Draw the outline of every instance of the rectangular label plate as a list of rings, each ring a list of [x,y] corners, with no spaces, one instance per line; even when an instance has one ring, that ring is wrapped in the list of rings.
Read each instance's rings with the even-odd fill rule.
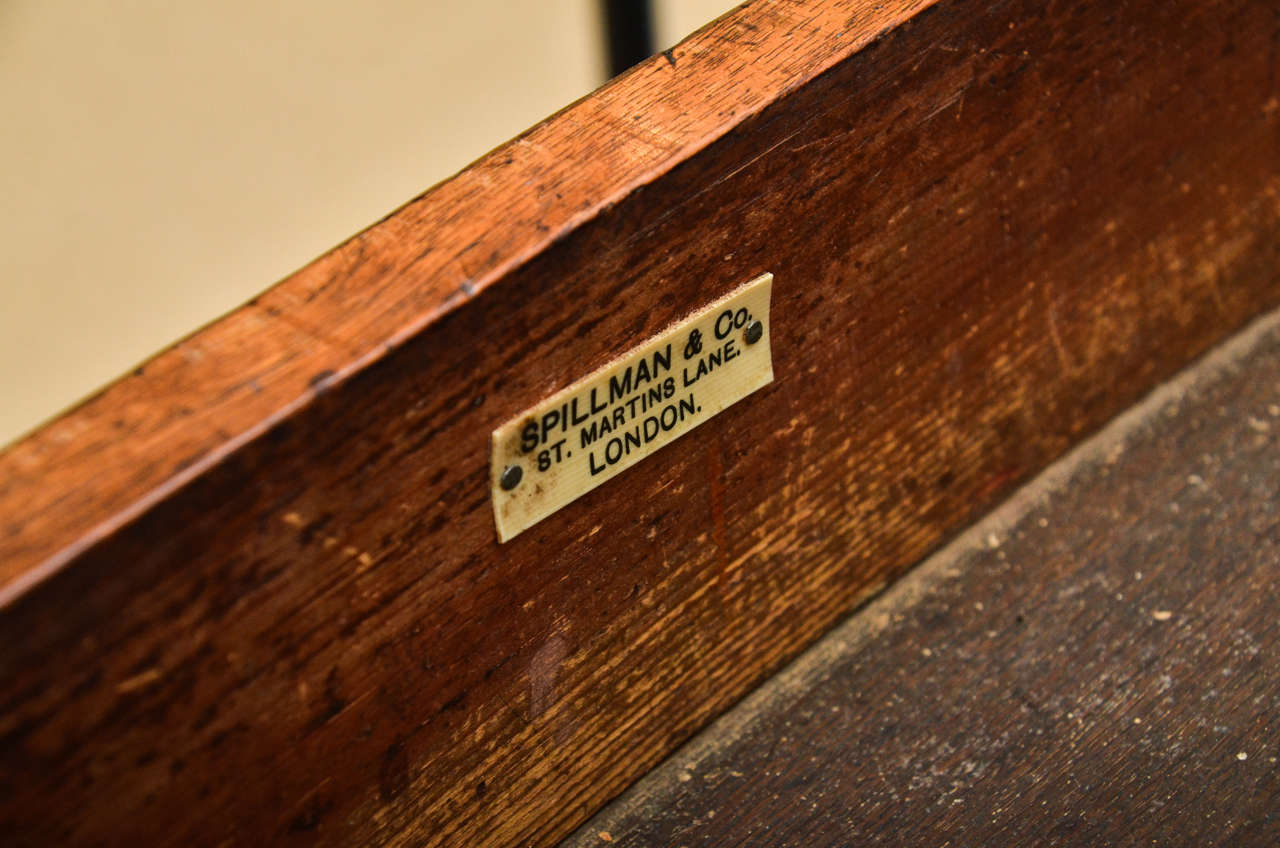
[[[500,426],[492,435],[491,490],[498,536],[503,543],[773,380],[770,344],[770,303],[772,275],[766,273],[639,345],[622,356]]]

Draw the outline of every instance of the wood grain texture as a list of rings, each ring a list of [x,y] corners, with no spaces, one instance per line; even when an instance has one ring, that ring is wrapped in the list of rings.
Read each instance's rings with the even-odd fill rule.
[[[927,0],[898,0],[889,3],[831,2],[802,7],[780,2],[764,3],[713,24],[671,51],[671,59],[652,60],[499,149],[287,279],[240,310],[178,344],[81,406],[0,454],[0,602],[63,565],[89,545],[123,525],[331,387],[388,355],[498,281],[511,288],[512,272],[643,186],[653,183],[792,89],[804,84],[931,3]]]
[[[756,4],[739,11],[492,155],[0,457],[5,592],[0,635],[0,826],[15,844],[125,842],[214,844],[288,838],[326,844],[546,844],[557,839],[849,610],[1146,389],[1280,297],[1280,141],[1274,5],[1263,1],[1071,3]],[[774,384],[499,549],[488,501],[488,438],[492,427],[763,270],[773,271]]]
[[[613,846],[1116,845],[1274,846],[1280,842],[1280,625],[1275,602],[1280,585],[1280,313],[1273,314],[1108,427],[814,646],[579,830],[565,848]]]

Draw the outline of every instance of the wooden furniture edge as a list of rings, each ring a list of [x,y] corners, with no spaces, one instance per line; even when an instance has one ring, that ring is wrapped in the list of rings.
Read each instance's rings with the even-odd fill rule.
[[[202,472],[76,552],[73,562],[14,593],[0,621],[0,820],[15,841],[213,842],[294,838],[324,843],[546,844],[555,840],[846,613],[1032,474],[1208,346],[1277,301],[1280,218],[1274,16],[1264,2],[1165,3],[1136,0],[1108,7],[938,3],[768,104],[657,178],[610,206],[350,373],[314,372],[315,390]],[[490,429],[682,316],[765,270],[773,272],[774,383],[503,546],[494,537],[486,468]],[[239,340],[283,308],[269,296],[221,325],[227,349],[201,352],[231,367]],[[378,267],[377,251],[346,252],[352,281]],[[358,304],[364,286],[353,282],[341,303]]]
[[[796,86],[802,85],[934,1],[900,0],[884,3],[842,0],[813,5],[762,3],[744,5],[512,140],[324,255],[236,311],[185,338],[97,394],[0,452],[0,607],[73,559],[76,555],[193,480],[314,398],[403,345],[492,285],[502,285],[510,272],[639,188],[659,178]]]

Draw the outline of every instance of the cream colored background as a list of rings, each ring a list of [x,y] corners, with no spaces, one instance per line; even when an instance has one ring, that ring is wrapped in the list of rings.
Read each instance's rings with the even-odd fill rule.
[[[0,364],[0,445],[14,439],[166,345],[243,302],[305,262],[527,127],[599,85],[606,76],[595,0],[543,0],[539,2],[408,0],[222,0],[212,3],[149,0],[0,0]],[[656,7],[659,45],[668,46],[732,6],[724,0],[667,0]]]

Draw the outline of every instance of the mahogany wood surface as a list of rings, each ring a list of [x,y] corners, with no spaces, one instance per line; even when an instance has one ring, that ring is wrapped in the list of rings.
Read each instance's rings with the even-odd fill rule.
[[[1271,848],[1280,843],[1280,621],[1280,503],[1280,312],[1272,314],[1116,421],[828,635],[580,829],[565,847],[727,846],[1227,846]]]
[[[1280,109],[1276,76],[1280,23],[1269,1],[826,3],[760,2],[741,9],[507,145],[0,455],[0,830],[13,842],[204,844],[292,839],[320,844],[547,844],[554,842],[843,615],[1084,435],[1234,328],[1280,299]],[[773,271],[774,383],[503,546],[497,544],[488,497],[488,437],[496,425],[761,271]]]

